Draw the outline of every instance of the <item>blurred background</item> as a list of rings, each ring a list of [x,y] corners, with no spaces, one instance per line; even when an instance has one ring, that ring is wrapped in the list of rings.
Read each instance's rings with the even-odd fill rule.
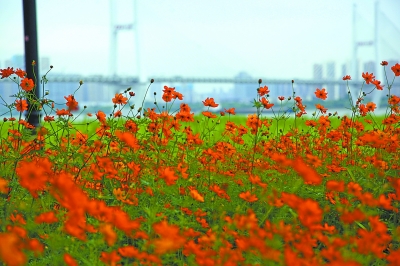
[[[157,92],[156,100],[160,102],[161,92],[164,85],[175,88],[184,95],[184,102],[189,104],[195,112],[202,111],[202,100],[211,96],[224,108],[235,107],[238,112],[245,114],[253,112],[251,101],[255,98],[259,77],[270,89],[270,101],[278,105],[278,96],[292,96],[292,78],[296,93],[312,108],[317,101],[314,92],[316,88],[327,88],[328,100],[322,103],[330,111],[340,110],[345,113],[348,105],[346,82],[341,80],[344,75],[352,75],[351,87],[353,91],[361,86],[361,72],[372,72],[387,87],[385,75],[379,63],[383,60],[388,61],[387,74],[390,84],[394,75],[389,68],[400,61],[400,0],[338,0],[332,1],[304,0],[200,1],[174,0],[167,1],[103,0],[36,0],[39,60],[39,76],[44,75],[51,66],[55,66],[47,77],[49,81],[45,88],[51,98],[64,105],[64,96],[71,94],[78,88],[80,79],[85,83],[74,95],[81,106],[88,105],[88,111],[111,110],[113,106],[111,97],[129,87],[137,94],[131,103],[140,104],[151,78],[155,79],[146,98],[146,107],[154,107],[154,97],[153,92]],[[24,56],[24,37],[22,1],[0,0],[0,68],[12,67],[25,69]],[[16,92],[16,85],[6,80],[0,80],[0,95],[5,99]],[[385,106],[387,92],[375,91],[369,95],[367,100],[376,102],[380,108]],[[391,91],[399,93],[399,79]],[[368,92],[374,88],[371,84],[363,89]],[[4,106],[0,105],[0,114],[4,114]]]

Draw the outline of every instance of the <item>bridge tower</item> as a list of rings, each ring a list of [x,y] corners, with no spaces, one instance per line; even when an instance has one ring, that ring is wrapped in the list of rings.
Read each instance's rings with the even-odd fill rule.
[[[351,78],[356,81],[361,81],[361,71],[367,72],[365,71],[373,72],[376,79],[381,81],[385,86],[384,90],[387,90],[387,86],[383,68],[379,63],[384,60],[400,59],[400,55],[396,49],[394,49],[393,44],[385,40],[387,37],[400,36],[400,31],[396,26],[379,8],[379,0],[376,0],[374,7],[374,16],[373,35],[371,39],[360,41],[357,32],[358,32],[357,23],[361,17],[357,13],[357,7],[355,3],[353,6],[353,23],[352,27],[353,31],[352,52],[352,71]],[[360,62],[358,56],[359,48],[367,46],[372,47],[374,56],[373,67],[370,63],[370,70],[363,69],[359,69]],[[372,99],[379,109],[381,100],[387,93],[376,91],[372,94]],[[358,96],[359,88],[353,87],[351,91],[353,96],[353,100],[356,101]],[[382,58],[382,56],[389,56],[387,51],[391,51],[389,55],[396,58]],[[385,35],[384,33],[390,33]]]
[[[117,21],[117,5],[122,4],[120,0],[109,0],[110,8],[110,42],[109,65],[109,74],[113,76],[118,76],[118,57],[121,53],[132,53],[134,58],[134,62],[132,62],[132,68],[130,72],[132,76],[140,77],[139,47],[138,31],[137,22],[137,4],[136,0],[127,1],[133,6],[129,7],[129,5],[126,9],[132,8],[132,22],[125,24],[119,24]],[[132,49],[127,51],[118,51],[118,33],[122,31],[131,31],[133,35],[133,40]]]

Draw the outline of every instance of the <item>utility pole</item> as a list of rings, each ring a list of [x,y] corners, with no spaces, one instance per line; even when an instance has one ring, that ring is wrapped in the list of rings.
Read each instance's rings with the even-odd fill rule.
[[[36,0],[23,0],[24,29],[25,56],[25,65],[27,77],[33,79],[36,85],[34,91],[30,92],[34,98],[39,99],[40,95],[39,84],[41,79],[40,79],[38,63],[39,59],[38,54],[37,27],[36,18]],[[34,106],[28,101],[29,107],[27,113],[27,119],[28,123],[36,127],[39,125],[40,115],[40,110]],[[32,67],[33,59],[37,63]],[[36,80],[34,75],[33,68],[35,68]]]

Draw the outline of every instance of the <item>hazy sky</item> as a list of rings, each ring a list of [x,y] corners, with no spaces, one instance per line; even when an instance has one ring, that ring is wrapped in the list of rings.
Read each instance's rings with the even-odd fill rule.
[[[137,32],[123,31],[118,33],[117,72],[121,75],[140,75],[141,79],[157,76],[210,77],[232,77],[244,70],[254,77],[283,78],[312,78],[312,67],[314,63],[336,62],[338,75],[341,75],[339,65],[348,62],[352,59],[352,25],[353,3],[357,4],[358,19],[357,32],[360,41],[369,41],[373,38],[374,0],[250,0],[246,1],[232,0],[197,1],[183,0],[137,0]],[[83,75],[110,74],[110,0],[36,0],[38,20],[39,48],[39,57],[48,57],[56,73],[78,73]],[[0,0],[0,67],[4,69],[6,61],[16,54],[24,54],[22,1]],[[385,49],[381,49],[381,60],[400,59],[400,36],[394,36],[389,24],[385,37]],[[116,4],[116,23],[121,24],[131,23],[134,15],[132,0],[114,0]],[[400,0],[380,0],[380,10],[400,29]],[[359,57],[361,61],[374,60],[374,49],[364,46],[360,51]],[[135,59],[139,58],[140,69],[136,69]],[[139,38],[134,42],[135,33]],[[139,50],[134,50],[137,43]]]

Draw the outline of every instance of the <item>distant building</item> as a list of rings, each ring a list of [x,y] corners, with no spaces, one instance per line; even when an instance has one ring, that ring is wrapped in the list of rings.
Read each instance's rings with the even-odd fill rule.
[[[314,64],[313,69],[313,79],[316,80],[322,80],[323,78],[323,68],[322,64]]]
[[[255,98],[257,93],[257,85],[259,85],[255,82],[256,83],[238,83],[234,84],[233,93],[236,101],[241,102],[248,102]],[[238,79],[251,80],[252,78],[248,73],[244,72],[241,72],[233,78]]]
[[[342,85],[339,86],[338,97],[338,99],[345,99],[347,97],[348,91],[346,84],[346,81],[343,81],[342,78],[347,75],[349,75],[349,68],[347,64],[342,64],[341,69],[341,75],[340,79],[342,80]]]
[[[376,70],[375,63],[376,62],[370,61],[363,63],[363,67],[362,72],[363,72],[366,73],[364,72],[372,73],[376,74]]]

